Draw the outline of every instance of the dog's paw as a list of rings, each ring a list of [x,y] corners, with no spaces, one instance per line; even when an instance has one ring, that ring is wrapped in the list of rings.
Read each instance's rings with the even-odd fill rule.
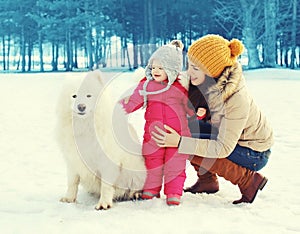
[[[95,207],[96,210],[106,210],[112,208],[112,202],[99,202]]]
[[[62,197],[60,200],[60,202],[71,203],[75,203],[76,202],[76,198],[74,198]]]

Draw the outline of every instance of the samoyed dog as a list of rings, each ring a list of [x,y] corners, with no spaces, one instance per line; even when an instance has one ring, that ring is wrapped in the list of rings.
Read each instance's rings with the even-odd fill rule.
[[[62,87],[62,91],[58,99],[57,112],[56,139],[66,162],[67,170],[67,191],[64,197],[60,198],[62,202],[76,202],[79,184],[88,192],[99,196],[99,200],[94,209],[108,209],[112,207],[114,201],[128,200],[137,198],[144,185],[146,174],[144,160],[141,154],[141,146],[134,128],[130,125],[125,113],[118,101],[113,98],[112,92],[123,92],[119,89],[116,90],[113,84],[108,82],[105,83],[99,70],[88,72],[84,78],[68,78]]]

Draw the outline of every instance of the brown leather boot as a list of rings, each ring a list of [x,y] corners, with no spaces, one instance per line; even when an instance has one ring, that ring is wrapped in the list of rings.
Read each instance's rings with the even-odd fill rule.
[[[238,200],[233,201],[233,204],[237,204],[245,202],[246,203],[252,203],[254,200],[258,191],[263,189],[268,180],[266,177],[264,177],[258,173],[256,172],[254,172],[253,178],[252,178],[248,187],[239,185],[240,190],[242,194],[242,198]]]
[[[198,168],[200,167],[196,165],[193,165],[196,171],[197,171],[198,179],[196,183],[192,186],[185,189],[184,188],[184,192],[190,192],[194,194],[199,193],[205,193],[210,194],[215,193],[219,191],[219,185],[218,180],[216,174],[214,174],[202,168]]]
[[[207,170],[212,173],[215,173],[229,181],[233,184],[239,186],[240,191],[242,195],[242,198],[233,202],[233,204],[238,204],[243,202],[248,203],[252,203],[257,195],[258,190],[262,190],[267,182],[267,178],[254,171],[252,171],[246,168],[236,164],[231,161],[227,159],[216,159],[206,158],[194,156],[190,163],[197,165]]]

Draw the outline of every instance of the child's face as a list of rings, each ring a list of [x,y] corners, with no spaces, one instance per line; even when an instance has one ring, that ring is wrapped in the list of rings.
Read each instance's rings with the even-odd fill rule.
[[[190,77],[191,83],[196,86],[201,84],[203,83],[205,79],[205,75],[203,71],[194,64],[193,62],[189,61],[187,73]]]
[[[151,74],[154,80],[158,82],[164,81],[168,78],[166,73],[163,68],[160,62],[156,60],[153,60],[151,68]]]

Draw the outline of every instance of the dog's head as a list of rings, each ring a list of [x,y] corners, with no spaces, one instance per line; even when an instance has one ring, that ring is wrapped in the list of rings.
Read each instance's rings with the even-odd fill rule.
[[[73,111],[73,115],[79,117],[86,117],[88,116],[94,111],[96,103],[97,97],[98,95],[92,92],[81,92],[79,89],[78,92],[75,92],[71,94],[69,98],[72,100],[70,100],[72,111]]]
[[[88,73],[83,79],[72,78],[68,78],[64,84],[63,91],[58,103],[59,109],[62,109],[59,111],[64,113],[70,115],[70,110],[71,110],[73,117],[85,118],[93,114],[96,106],[99,95],[102,91],[104,84],[103,80],[102,80],[100,71],[93,71]]]

